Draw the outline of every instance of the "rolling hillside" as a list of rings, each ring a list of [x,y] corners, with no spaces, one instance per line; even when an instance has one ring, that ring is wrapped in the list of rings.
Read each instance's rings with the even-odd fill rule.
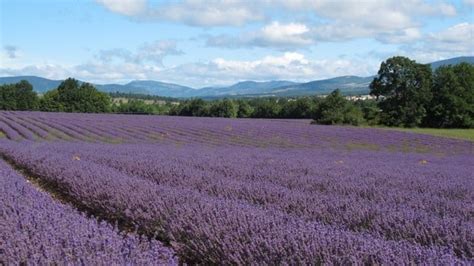
[[[374,77],[344,76],[327,79],[317,80],[303,83],[281,80],[267,81],[263,82],[253,81],[242,81],[229,86],[217,87],[206,87],[198,89],[171,83],[149,80],[135,80],[125,84],[94,84],[98,89],[105,92],[137,93],[142,94],[157,95],[166,97],[183,98],[199,97],[208,98],[233,97],[250,97],[273,96],[299,96],[321,94],[326,94],[338,88],[345,94],[367,94],[369,90],[369,85]],[[15,76],[13,77],[0,77],[0,84],[16,83],[24,79],[30,82],[38,93],[42,93],[55,88],[60,84],[61,80],[52,80],[35,76]],[[470,56],[464,56],[430,63],[431,67],[435,69],[442,65],[457,64],[464,62],[474,64],[474,57]]]

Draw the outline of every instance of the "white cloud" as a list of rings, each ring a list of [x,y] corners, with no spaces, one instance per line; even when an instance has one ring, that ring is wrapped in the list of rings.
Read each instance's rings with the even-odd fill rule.
[[[212,26],[223,26],[228,25],[235,26],[239,26],[252,21],[261,20],[263,17],[261,11],[255,8],[256,4],[254,4],[250,1],[226,0],[186,0],[181,2],[164,5],[151,10],[147,15],[147,19],[164,19],[196,26],[203,26],[207,27]]]
[[[380,35],[375,38],[378,40],[385,43],[410,43],[418,40],[422,38],[422,34],[418,28],[407,28],[401,30],[390,33],[384,34],[378,34]]]
[[[119,48],[113,49],[103,50],[99,51],[97,58],[104,62],[110,62],[116,60],[116,59],[121,60],[127,63],[137,63],[152,62],[161,65],[164,57],[171,55],[179,55],[184,53],[178,49],[175,41],[165,40],[167,41],[156,41],[152,43],[146,43],[141,46],[136,52],[132,52],[128,50]]]
[[[39,64],[37,65],[31,65],[20,67],[0,67],[0,76],[8,76],[31,75],[35,75],[51,79],[62,79],[73,75],[70,68],[71,67],[54,64]]]
[[[174,1],[167,3],[154,4],[150,1],[146,0],[95,0],[104,6],[110,11],[135,18],[139,20],[165,20],[177,22],[195,26],[202,26],[206,27],[215,26],[224,26],[226,25],[239,26],[252,21],[264,19],[261,11],[253,7],[257,4],[252,4],[251,1],[227,0],[194,0]]]
[[[83,80],[96,83],[109,83],[124,82],[134,79],[154,79],[197,87],[234,83],[243,80],[256,80],[261,81],[282,79],[300,81],[306,81],[333,77],[343,75],[371,75],[375,73],[378,62],[371,64],[366,61],[344,59],[326,60],[310,60],[302,54],[294,52],[287,52],[276,56],[267,56],[254,60],[230,60],[222,58],[216,58],[207,62],[197,63],[189,63],[167,68],[151,64],[141,64],[130,62],[101,62],[93,61],[83,64],[68,66],[52,65],[50,64],[17,68],[0,68],[0,76],[19,75],[36,75],[54,79],[63,79],[70,76]]]
[[[323,19],[316,23],[305,23],[293,22],[285,24],[275,21],[262,27],[260,30],[240,33],[238,36],[222,35],[207,37],[207,45],[231,48],[248,47],[274,47],[281,50],[287,50],[310,45],[320,42],[337,42],[360,38],[372,38],[383,43],[410,43],[418,41],[422,36],[421,30],[423,18],[427,16],[452,16],[456,14],[456,10],[453,5],[445,3],[434,3],[421,0],[407,0],[403,1],[393,0],[380,1],[372,0],[361,1],[357,0],[336,1],[322,0],[296,0],[292,1],[280,0],[266,0],[267,8],[272,4],[271,8],[287,8],[286,12],[293,14],[300,14],[306,12],[310,12]],[[264,7],[261,1],[260,7]]]
[[[286,50],[303,47],[304,48],[319,42],[339,42],[359,38],[367,38],[371,37],[383,43],[408,43],[418,41],[422,36],[420,29],[416,27],[412,27],[389,30],[382,30],[371,27],[362,27],[356,24],[332,23],[316,25],[311,28],[305,24],[297,23],[282,24],[278,22],[273,22],[256,31],[242,33],[237,37],[228,35],[208,36],[204,36],[207,40],[206,44],[210,46],[231,48],[252,47],[273,47],[282,50]]]
[[[454,5],[440,2],[434,3],[429,1],[419,0],[406,0],[402,1],[394,0],[366,0],[362,1],[358,0],[346,0],[342,1],[324,0],[295,0],[291,1],[283,0],[275,0],[270,2],[276,2],[283,6],[287,7],[294,10],[305,11],[312,10],[318,15],[326,18],[330,18],[338,20],[355,21],[366,24],[370,24],[376,27],[381,24],[385,27],[395,26],[398,24],[405,26],[417,15],[437,15],[452,16],[456,14],[456,10]]]
[[[473,41],[474,25],[466,22],[457,24],[437,33],[430,34],[430,37],[434,40],[447,43],[465,43],[469,42],[472,44]]]
[[[464,2],[463,0],[464,4],[472,6],[474,6],[474,0],[464,0]]]
[[[341,2],[321,0],[313,1],[299,0],[297,5],[290,5],[290,7],[301,9],[312,5],[314,12],[322,17],[329,19],[329,22],[313,26],[311,29],[312,34],[315,41],[343,41],[358,38],[374,38],[385,43],[403,43],[416,41],[421,37],[420,28],[420,19],[426,16],[452,16],[456,14],[456,8],[450,4],[440,3],[430,3],[420,0],[412,0],[398,1],[392,0],[382,1],[370,0],[364,1],[350,0]]]
[[[359,60],[340,59],[328,60],[311,60],[307,58],[302,54],[294,52],[286,52],[277,56],[266,56],[262,58],[254,60],[229,60],[222,58],[217,58],[205,63],[193,63],[181,65],[173,68],[163,70],[159,76],[172,77],[180,81],[189,84],[201,84],[198,86],[207,86],[219,84],[230,84],[244,80],[253,80],[262,81],[283,79],[283,80],[306,81],[321,79],[344,75],[360,75],[365,76],[372,75],[378,66],[379,62],[369,63],[367,59],[363,62]]]
[[[207,38],[207,46],[217,46],[230,48],[249,47],[257,46],[260,47],[274,47],[286,49],[305,46],[313,44],[313,41],[308,34],[310,30],[305,24],[299,23],[293,23],[283,24],[277,21],[274,21],[258,30],[259,31],[246,32],[237,37],[226,35],[213,36]]]
[[[147,6],[147,0],[96,0],[97,2],[105,7],[109,10],[111,11],[122,15],[131,16],[139,15],[145,11]]]
[[[383,0],[346,0],[342,1],[326,0],[263,0],[259,1],[237,0],[190,0],[155,2],[148,0],[96,0],[111,11],[130,16],[138,20],[154,21],[169,21],[202,27],[225,26],[241,26],[253,22],[259,22],[274,21],[255,31],[248,31],[235,35],[223,34],[207,38],[207,45],[230,48],[247,47],[274,47],[280,50],[288,50],[315,44],[319,42],[336,41],[344,41],[359,38],[372,38],[384,43],[411,43],[420,39],[423,19],[430,16],[442,17],[456,15],[456,7],[451,3],[438,1],[434,2],[426,0]],[[289,15],[293,22],[282,23],[277,20],[281,13]],[[308,20],[304,23],[297,21],[309,16],[315,16],[317,20]],[[463,0],[468,3],[474,0]],[[310,23],[309,21],[319,21]]]
[[[237,0],[185,0],[151,4],[153,2],[146,0],[96,0],[111,11],[130,16],[143,20],[167,20],[190,25],[207,27],[216,26],[240,26],[250,22],[267,20],[273,17],[273,11],[286,12],[289,8],[293,15],[297,13],[302,14],[309,12],[338,24],[351,24],[383,30],[399,30],[413,26],[418,17],[435,15],[440,16],[452,16],[456,14],[456,8],[451,4],[439,2],[435,3],[423,0],[387,0],[383,1],[373,0],[346,0],[342,1],[324,0],[263,0],[259,1]]]
[[[438,60],[446,59],[459,56],[474,56],[474,24],[464,22],[449,27],[440,31],[427,34],[420,39],[418,43],[405,45],[401,47],[399,54],[407,56],[423,63],[427,63]]]
[[[262,28],[261,32],[262,34],[262,38],[272,43],[289,43],[289,42],[297,44],[310,44],[312,40],[306,39],[304,35],[308,33],[310,29],[306,25],[298,23],[281,24],[278,22],[272,22],[271,24],[266,26]]]

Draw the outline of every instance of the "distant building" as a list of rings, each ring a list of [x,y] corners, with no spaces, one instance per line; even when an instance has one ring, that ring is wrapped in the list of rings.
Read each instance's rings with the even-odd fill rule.
[[[371,100],[376,99],[376,96],[368,95],[356,95],[352,96],[346,96],[345,98],[348,100],[354,101],[361,100]]]

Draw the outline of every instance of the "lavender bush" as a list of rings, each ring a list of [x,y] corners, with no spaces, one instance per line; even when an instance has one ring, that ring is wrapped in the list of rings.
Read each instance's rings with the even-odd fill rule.
[[[104,222],[98,223],[95,219],[86,217],[70,207],[56,202],[53,198],[29,184],[8,165],[0,161],[0,219],[0,262],[10,265],[23,263],[30,264],[81,264],[85,265],[98,264],[114,264],[118,265],[137,264],[178,264],[172,251],[156,241],[150,241],[133,236],[120,235],[116,229]]]
[[[7,122],[1,129],[7,137],[0,140],[0,153],[31,173],[79,206],[104,219],[136,227],[139,232],[166,242],[171,245],[184,261],[204,263],[245,264],[307,263],[432,264],[472,263],[474,254],[474,190],[473,143],[408,133],[356,128],[313,126],[304,121],[280,120],[247,120],[109,115],[55,114],[27,112],[0,113]],[[15,135],[19,128],[9,127],[15,121],[30,130],[35,138],[27,138],[25,134]],[[35,128],[53,132],[57,140],[44,141]],[[63,132],[70,138],[63,138],[59,132]],[[28,126],[23,121],[29,121],[35,126]]]

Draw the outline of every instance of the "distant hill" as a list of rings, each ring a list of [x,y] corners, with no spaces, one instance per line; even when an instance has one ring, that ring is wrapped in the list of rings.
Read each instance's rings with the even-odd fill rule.
[[[47,91],[58,87],[62,80],[52,80],[40,77],[34,76],[15,76],[11,77],[0,77],[0,85],[6,84],[17,83],[21,81],[22,80],[26,80],[30,83],[31,83],[35,91],[40,92],[38,93],[43,93]]]
[[[140,94],[146,94],[163,96],[168,97],[188,97],[192,94],[195,89],[188,87],[175,84],[156,81],[148,80],[136,80],[123,85],[118,84],[114,84],[96,85],[99,90],[107,92],[135,93]]]
[[[215,87],[207,87],[198,89],[171,83],[149,80],[138,80],[132,81],[126,84],[94,84],[98,89],[105,92],[114,92],[156,95],[165,97],[182,98],[200,97],[207,98],[238,97],[284,96],[300,96],[320,94],[326,94],[338,88],[345,94],[367,94],[369,91],[369,85],[374,77],[343,76],[333,78],[300,83],[282,80],[266,81],[262,82],[254,81],[242,81],[229,86]],[[42,93],[55,88],[60,84],[61,80],[51,80],[34,76],[16,76],[14,77],[0,77],[0,84],[15,83],[23,79],[28,80],[37,92]],[[429,64],[434,70],[442,65],[457,64],[464,62],[474,64],[474,57],[470,56],[464,56],[433,62]]]
[[[129,93],[155,95],[177,98],[204,97],[210,97],[245,96],[249,97],[266,96],[293,96],[318,94],[328,93],[336,88],[340,88],[344,92],[362,91],[367,90],[369,84],[372,78],[366,78],[350,76],[315,81],[304,83],[299,83],[288,81],[271,81],[265,82],[247,81],[239,82],[233,85],[225,87],[207,87],[200,89],[195,89],[188,87],[170,83],[148,80],[140,80],[132,81],[126,84],[95,84],[98,90],[110,93],[111,92]],[[16,83],[24,79],[30,82],[38,93],[42,93],[55,88],[61,83],[61,80],[51,80],[34,76],[18,76],[16,77],[0,77],[0,84]]]
[[[313,81],[299,84],[286,86],[277,88],[271,92],[277,96],[295,96],[315,94],[326,94],[338,88],[344,93],[348,94],[359,93],[368,93],[370,83],[374,77],[343,76],[329,79]]]
[[[464,57],[459,57],[443,60],[430,63],[431,66],[433,70],[443,65],[454,65],[459,64],[464,62],[472,64],[474,64],[474,56],[462,56]]]
[[[250,81],[245,81],[239,82],[233,85],[225,87],[208,87],[197,90],[195,90],[193,96],[233,96],[237,95],[250,94],[267,93],[272,91],[272,90],[280,87],[300,84],[295,82],[280,80],[275,81],[262,82]]]

